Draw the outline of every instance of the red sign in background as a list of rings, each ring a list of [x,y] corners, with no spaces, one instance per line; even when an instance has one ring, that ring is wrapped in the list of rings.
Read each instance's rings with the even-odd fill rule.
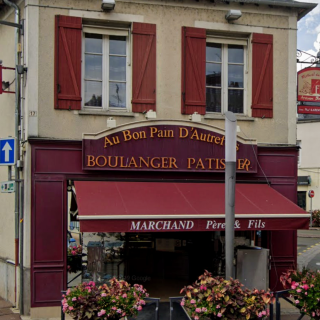
[[[320,115],[320,107],[314,106],[298,106],[298,113],[301,114],[315,114]]]
[[[83,170],[128,170],[151,171],[173,171],[196,172],[223,172],[225,168],[225,136],[218,133],[201,128],[175,125],[155,125],[157,124],[130,129],[125,129],[112,134],[106,135],[98,139],[83,139]],[[237,172],[249,173],[253,173],[257,172],[257,166],[255,154],[257,153],[257,146],[250,144],[244,144],[237,142],[237,162],[236,164]]]
[[[311,114],[320,115],[320,68],[313,67],[311,68],[306,68],[299,71],[297,75],[297,99],[299,103],[297,112],[300,114]]]

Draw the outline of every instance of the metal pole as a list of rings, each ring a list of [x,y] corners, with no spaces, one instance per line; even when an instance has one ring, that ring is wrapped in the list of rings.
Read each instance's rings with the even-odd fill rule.
[[[310,227],[312,227],[312,197],[310,197]]]
[[[233,266],[234,252],[234,225],[235,217],[234,219],[235,211],[235,189],[236,167],[236,133],[237,123],[235,115],[231,112],[225,112],[225,162],[226,166],[225,171],[225,244],[226,266],[226,279],[229,279],[230,277],[234,278],[234,270]]]
[[[20,202],[20,172],[18,167],[16,163],[15,168],[15,267],[17,267],[19,262],[19,222],[20,210],[19,206]],[[20,107],[20,77],[16,67],[15,76],[15,131],[16,143],[15,147],[16,151],[16,160],[20,159]],[[16,66],[21,64],[21,55],[20,32],[20,28],[17,26],[15,36],[15,66]],[[14,3],[8,0],[3,0],[5,4],[15,9],[15,24],[20,25],[20,10],[18,6]],[[24,312],[23,307],[23,292],[20,287],[20,297],[19,302],[20,308],[20,312],[23,316]],[[23,278],[22,271],[23,273],[23,267],[20,263],[20,279]],[[21,257],[21,251],[20,254]]]

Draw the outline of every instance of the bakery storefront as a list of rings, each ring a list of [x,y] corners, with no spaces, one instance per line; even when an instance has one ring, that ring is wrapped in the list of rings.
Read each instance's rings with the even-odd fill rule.
[[[83,134],[83,141],[31,141],[32,153],[32,167],[31,286],[33,307],[59,305],[61,290],[65,289],[72,276],[68,271],[68,229],[70,220],[77,220],[81,229],[78,241],[84,244],[83,269],[77,276],[78,281],[94,280],[102,283],[114,276],[145,285],[152,296],[164,298],[178,295],[183,286],[191,283],[206,269],[217,275],[224,276],[225,200],[224,196],[225,140],[224,131],[216,127],[193,122],[155,120],[132,123],[94,134]],[[268,249],[268,285],[273,290],[280,288],[278,278],[285,269],[296,267],[297,245],[296,230],[308,228],[309,215],[296,205],[297,165],[297,150],[295,146],[257,146],[256,141],[237,137],[237,165],[235,224],[235,249],[259,247]],[[48,251],[48,245],[56,250]]]

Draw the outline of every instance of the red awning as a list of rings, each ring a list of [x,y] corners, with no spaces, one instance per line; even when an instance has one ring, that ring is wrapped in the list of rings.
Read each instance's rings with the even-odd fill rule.
[[[225,192],[225,185],[221,183],[192,183],[152,182],[118,182],[96,181],[76,181],[75,184],[81,232],[152,232],[185,231],[213,231],[224,230]],[[235,221],[235,230],[287,230],[308,229],[310,215],[272,188],[264,184],[236,184]]]

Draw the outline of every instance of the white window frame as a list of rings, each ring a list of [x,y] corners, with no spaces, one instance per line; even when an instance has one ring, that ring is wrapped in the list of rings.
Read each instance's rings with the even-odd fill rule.
[[[211,35],[207,35],[206,43],[212,43],[221,44],[222,51],[221,64],[221,113],[219,112],[206,111],[207,114],[223,114],[227,111],[228,105],[228,58],[228,45],[239,45],[243,46],[244,50],[244,59],[243,66],[244,64],[243,87],[243,113],[236,113],[239,115],[247,115],[248,111],[247,109],[248,79],[248,67],[249,63],[248,53],[249,39],[245,38],[232,38],[215,36]],[[236,89],[235,87],[231,89]]]
[[[82,110],[90,111],[101,111],[124,112],[131,112],[132,109],[131,104],[131,45],[131,33],[129,28],[116,28],[96,26],[83,26],[82,39],[82,106]],[[103,40],[102,47],[102,106],[85,106],[85,33],[97,34],[102,35]],[[109,40],[109,36],[123,36],[127,37],[126,46],[126,108],[115,108],[109,107]]]

